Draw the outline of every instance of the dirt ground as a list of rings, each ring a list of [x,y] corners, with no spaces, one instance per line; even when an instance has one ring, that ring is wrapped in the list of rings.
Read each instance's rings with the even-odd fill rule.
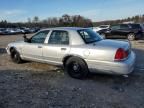
[[[50,65],[33,62],[28,62],[21,64],[14,64],[6,53],[5,48],[7,44],[13,41],[18,40],[22,40],[22,35],[0,36],[0,108],[144,108],[144,41],[142,40],[132,42],[132,47],[135,52],[137,56],[136,62],[136,66],[134,72],[127,77],[120,76],[106,75],[92,74],[87,78],[83,80],[78,80],[71,78],[64,74],[63,70],[57,67],[51,66]]]

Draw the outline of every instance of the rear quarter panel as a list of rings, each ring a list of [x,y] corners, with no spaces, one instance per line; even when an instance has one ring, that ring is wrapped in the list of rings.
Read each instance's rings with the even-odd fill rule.
[[[115,53],[117,49],[118,48],[110,48],[99,46],[85,45],[74,45],[76,46],[72,46],[71,49],[70,53],[71,55],[75,55],[85,59],[86,60],[91,60],[106,61],[114,61]]]
[[[89,51],[90,53],[87,59],[89,60],[100,61],[114,61],[115,53],[117,49],[118,48],[105,48],[107,47],[103,48],[105,47],[96,46],[92,48],[89,48]]]

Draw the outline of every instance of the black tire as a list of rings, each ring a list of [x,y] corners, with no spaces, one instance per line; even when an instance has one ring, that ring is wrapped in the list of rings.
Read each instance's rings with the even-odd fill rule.
[[[134,41],[135,39],[136,38],[134,33],[130,33],[127,35],[127,39],[131,41]]]
[[[14,49],[13,48],[10,52],[11,54],[11,58],[13,62],[18,64],[23,62],[22,61],[22,60],[19,53]]]
[[[68,74],[70,76],[73,78],[79,79],[83,79],[83,78],[87,77],[87,76],[89,72],[87,65],[84,61],[85,60],[80,59],[82,58],[75,57],[71,57],[66,61],[65,66],[65,70]]]

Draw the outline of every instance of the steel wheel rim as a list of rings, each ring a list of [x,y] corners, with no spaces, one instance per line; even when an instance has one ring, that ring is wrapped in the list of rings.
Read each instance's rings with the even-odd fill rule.
[[[77,62],[73,62],[71,63],[70,63],[69,67],[69,71],[72,76],[77,76],[81,74],[81,67]]]

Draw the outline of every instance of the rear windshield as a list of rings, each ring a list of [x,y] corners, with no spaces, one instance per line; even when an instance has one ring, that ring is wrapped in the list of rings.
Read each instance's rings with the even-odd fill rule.
[[[90,29],[81,29],[83,30],[78,30],[78,32],[82,38],[85,42],[86,43],[88,43],[86,44],[96,42],[102,40],[102,37],[92,30]]]

